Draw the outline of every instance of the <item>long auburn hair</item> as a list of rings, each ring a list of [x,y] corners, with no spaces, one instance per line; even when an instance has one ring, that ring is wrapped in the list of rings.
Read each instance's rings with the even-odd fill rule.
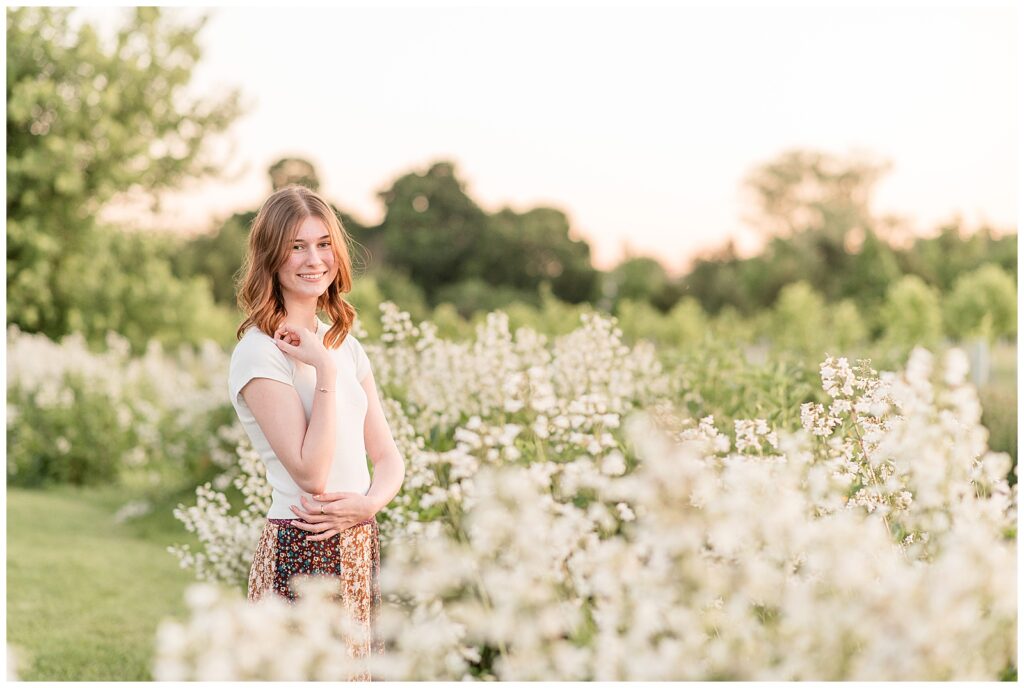
[[[318,299],[317,310],[326,311],[333,323],[324,337],[325,348],[338,348],[351,329],[357,310],[342,297],[352,290],[352,273],[347,234],[333,211],[323,198],[306,187],[292,184],[277,190],[264,202],[252,224],[245,257],[236,283],[237,303],[245,317],[236,334],[238,340],[253,324],[270,337],[287,317],[277,272],[287,259],[288,251],[302,222],[309,217],[320,219],[327,228],[336,262],[339,267],[336,277]]]

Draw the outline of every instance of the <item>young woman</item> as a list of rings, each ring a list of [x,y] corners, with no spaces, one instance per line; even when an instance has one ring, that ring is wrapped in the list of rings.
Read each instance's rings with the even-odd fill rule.
[[[247,597],[254,602],[270,592],[295,600],[289,579],[298,574],[337,576],[341,600],[362,625],[365,637],[349,649],[357,656],[383,652],[382,642],[373,636],[373,623],[379,610],[379,541],[375,514],[395,497],[404,479],[404,463],[395,444],[379,400],[370,363],[359,341],[350,332],[356,310],[342,297],[353,288],[346,234],[330,207],[317,193],[295,185],[276,191],[264,203],[253,223],[238,288],[238,303],[245,316],[230,363],[228,386],[232,403],[245,430],[266,466],[273,499],[252,563]],[[325,311],[332,324],[321,321],[316,312]],[[365,456],[373,461],[372,483]]]

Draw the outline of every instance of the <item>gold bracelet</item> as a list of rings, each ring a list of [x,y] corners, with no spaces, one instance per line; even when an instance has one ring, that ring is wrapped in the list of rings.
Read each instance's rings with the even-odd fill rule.
[[[337,390],[329,390],[323,387],[319,387],[318,390],[322,392],[332,392]]]

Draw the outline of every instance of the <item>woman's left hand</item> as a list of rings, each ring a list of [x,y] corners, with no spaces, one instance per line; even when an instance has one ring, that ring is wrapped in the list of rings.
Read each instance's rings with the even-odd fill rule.
[[[315,534],[307,537],[307,541],[324,540],[374,516],[376,512],[370,499],[366,495],[349,492],[341,492],[313,496],[315,501],[307,500],[304,494],[299,496],[304,510],[292,505],[291,509],[301,520],[291,522],[297,527]],[[322,504],[324,513],[320,514]]]

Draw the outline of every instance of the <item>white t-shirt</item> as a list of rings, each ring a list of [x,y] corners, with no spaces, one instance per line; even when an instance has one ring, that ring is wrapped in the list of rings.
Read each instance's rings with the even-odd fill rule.
[[[307,425],[311,416],[316,382],[315,367],[294,360],[279,349],[271,337],[252,326],[243,335],[236,345],[231,357],[228,379],[228,390],[233,406],[254,448],[266,464],[268,480],[272,489],[272,503],[266,518],[285,519],[297,518],[288,506],[293,505],[303,509],[299,497],[304,493],[311,502],[310,494],[300,489],[274,452],[240,393],[244,386],[253,378],[264,377],[292,385],[297,391],[304,407]],[[328,350],[335,360],[337,371],[335,382],[337,417],[335,450],[325,492],[347,491],[365,494],[371,484],[364,443],[364,423],[367,407],[367,396],[360,383],[370,373],[370,363],[360,343],[350,332],[338,348]],[[330,327],[317,317],[317,335],[321,340]]]

